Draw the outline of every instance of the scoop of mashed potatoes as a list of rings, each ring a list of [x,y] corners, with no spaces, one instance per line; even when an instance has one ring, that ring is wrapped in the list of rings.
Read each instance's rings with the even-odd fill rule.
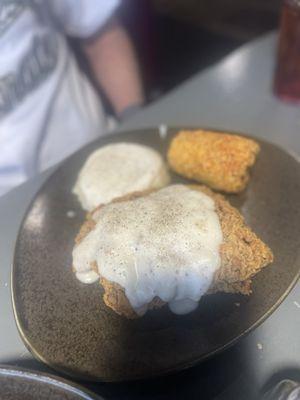
[[[170,179],[166,165],[160,154],[151,148],[142,145],[131,143],[117,143],[105,146],[92,153],[87,160],[80,171],[75,185],[73,191],[77,196],[83,208],[88,211],[92,210],[100,204],[106,204],[110,202],[114,199],[135,192],[161,188],[169,183]]]

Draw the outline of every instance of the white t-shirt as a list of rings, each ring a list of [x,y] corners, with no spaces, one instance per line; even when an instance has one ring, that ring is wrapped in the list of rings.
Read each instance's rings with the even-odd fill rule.
[[[84,144],[107,131],[107,123],[101,103],[98,96],[86,78],[79,69],[73,56],[68,47],[65,35],[69,35],[84,38],[91,36],[102,26],[113,13],[118,5],[119,0],[1,0],[0,9],[0,183],[0,195],[42,170],[58,162],[79,148]]]

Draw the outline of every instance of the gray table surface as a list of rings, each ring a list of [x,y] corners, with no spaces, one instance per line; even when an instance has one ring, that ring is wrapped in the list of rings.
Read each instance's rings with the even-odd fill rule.
[[[219,63],[196,75],[175,90],[140,112],[121,126],[121,130],[162,124],[188,126],[209,126],[226,130],[233,130],[250,133],[278,144],[296,156],[300,154],[300,107],[284,104],[274,97],[271,92],[276,44],[276,35],[271,33],[238,49]],[[298,284],[276,312],[256,330],[231,349],[200,366],[171,377],[145,382],[118,385],[106,384],[88,385],[106,398],[121,399],[166,399],[170,398],[241,399],[258,399],[258,392],[262,386],[277,379],[287,377],[300,379],[300,285]],[[12,311],[9,286],[14,244],[21,219],[33,195],[52,171],[48,171],[9,193],[0,200],[0,362],[46,370],[46,368],[33,359],[24,346],[17,332]]]

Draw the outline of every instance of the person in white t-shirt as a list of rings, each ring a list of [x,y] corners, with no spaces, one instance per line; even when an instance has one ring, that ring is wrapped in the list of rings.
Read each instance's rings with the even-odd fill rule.
[[[0,189],[0,195],[46,168],[60,161],[86,143],[107,132],[107,120],[99,97],[87,78],[80,70],[68,45],[66,35],[82,39],[82,48],[87,58],[94,76],[112,105],[117,115],[121,115],[128,110],[143,104],[144,99],[136,57],[131,43],[124,29],[114,15],[120,0],[1,0],[0,7]]]

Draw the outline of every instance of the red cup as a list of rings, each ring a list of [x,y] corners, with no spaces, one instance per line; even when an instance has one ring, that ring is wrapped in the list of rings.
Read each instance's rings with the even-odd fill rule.
[[[292,102],[300,102],[300,0],[285,0],[283,6],[281,17],[277,61],[274,82],[274,92],[281,100]]]

